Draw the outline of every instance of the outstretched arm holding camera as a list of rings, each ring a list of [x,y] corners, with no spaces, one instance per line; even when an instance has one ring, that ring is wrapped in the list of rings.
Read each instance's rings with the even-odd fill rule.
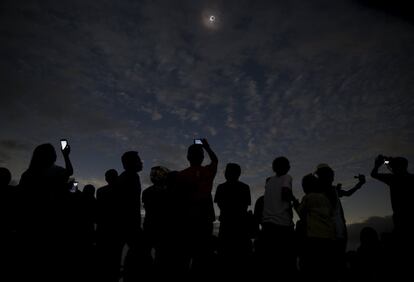
[[[390,174],[379,173],[378,170],[385,162],[385,157],[379,154],[375,160],[375,162],[373,170],[371,172],[371,177],[375,178],[376,179],[389,185],[391,180],[392,175]]]
[[[354,187],[348,190],[342,190],[339,186],[338,192],[338,196],[341,197],[345,196],[348,197],[355,193],[358,190],[366,183],[365,175],[360,174],[354,178],[358,178],[359,181],[358,182]]]
[[[69,176],[73,175],[73,167],[69,157],[70,151],[70,147],[68,144],[66,147],[61,150],[64,158],[65,163],[65,167],[67,171],[68,175]]]

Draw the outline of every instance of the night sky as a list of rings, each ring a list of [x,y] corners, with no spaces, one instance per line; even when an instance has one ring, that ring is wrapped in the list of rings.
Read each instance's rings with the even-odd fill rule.
[[[321,163],[329,163],[336,172],[336,181],[348,188],[357,182],[353,177],[359,173],[367,174],[367,184],[350,198],[342,200],[348,223],[362,222],[373,216],[383,217],[392,214],[387,186],[368,177],[376,155],[405,156],[411,163],[414,158],[414,24],[402,11],[386,5],[374,7],[366,1],[346,0],[300,0],[166,1],[51,1],[3,1],[0,5],[0,43],[1,100],[0,165],[10,169],[16,182],[27,167],[34,146],[50,141],[59,150],[59,139],[64,137],[69,140],[76,179],[83,185],[91,183],[99,187],[104,185],[104,172],[112,167],[122,172],[120,157],[125,150],[137,150],[144,162],[144,170],[140,173],[143,188],[150,186],[149,173],[151,166],[163,165],[173,170],[181,170],[187,166],[186,149],[195,137],[207,138],[220,160],[215,186],[224,181],[223,172],[226,162],[237,162],[243,167],[241,180],[250,185],[254,202],[263,192],[266,177],[272,175],[271,162],[276,156],[284,155],[290,159],[295,196],[302,197],[301,178]],[[64,165],[60,154],[57,164]]]

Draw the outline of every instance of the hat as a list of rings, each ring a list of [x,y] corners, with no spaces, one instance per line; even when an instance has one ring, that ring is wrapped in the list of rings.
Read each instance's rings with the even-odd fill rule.
[[[316,170],[323,168],[330,168],[330,166],[329,165],[325,163],[320,163],[322,164],[317,165]]]

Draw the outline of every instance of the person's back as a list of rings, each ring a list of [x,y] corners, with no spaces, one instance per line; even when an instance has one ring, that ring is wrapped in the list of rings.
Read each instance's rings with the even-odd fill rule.
[[[332,216],[333,210],[331,203],[325,194],[324,187],[320,185],[318,179],[312,174],[308,174],[302,178],[302,185],[305,195],[297,208],[303,234],[299,243],[299,249],[300,267],[303,274],[311,280],[331,281],[332,277],[331,266],[333,244],[335,237],[335,224]]]
[[[388,267],[383,263],[384,257],[384,253],[382,249],[377,231],[373,228],[368,226],[362,229],[360,233],[360,244],[357,250],[357,271],[359,278],[363,281],[380,281],[386,273],[384,270]]]
[[[212,223],[215,219],[212,195],[211,193],[214,179],[217,171],[217,162],[215,157],[211,163],[205,166],[201,165],[204,158],[203,148],[202,145],[193,145],[189,147],[188,158],[191,166],[179,172],[177,176],[177,181],[181,187],[185,190],[187,194],[188,214],[186,215],[190,221],[203,221]]]
[[[391,206],[393,211],[394,228],[399,234],[409,233],[412,228],[406,223],[411,220],[414,215],[414,213],[411,207],[412,201],[414,197],[414,174],[412,174],[407,171],[408,165],[408,160],[401,157],[389,158],[387,166],[390,169],[391,173],[379,173],[378,170],[385,162],[385,157],[379,155],[376,160],[374,168],[371,174],[372,177],[381,181],[388,185],[390,189]]]
[[[264,198],[263,223],[268,223],[276,225],[289,227],[293,226],[293,214],[290,196],[292,189],[292,177],[287,174],[290,168],[289,161],[283,157],[279,157],[274,160],[273,164],[273,168],[276,174],[266,182]]]
[[[183,238],[187,238],[185,243],[185,247],[188,251],[188,259],[192,258],[192,270],[195,276],[205,277],[209,272],[209,268],[211,264],[212,248],[212,240],[213,224],[215,217],[212,194],[213,183],[217,170],[218,159],[205,139],[202,139],[202,145],[194,144],[188,147],[187,158],[191,166],[181,171],[176,175],[177,191],[181,198],[180,203],[183,207],[182,219],[184,224],[182,233]],[[204,149],[208,154],[211,161],[207,166],[201,166],[204,159]],[[189,260],[185,263],[189,265]]]
[[[55,165],[57,156],[53,145],[46,143],[36,147],[33,153],[29,167],[22,175],[19,184],[21,188],[22,202],[22,241],[25,252],[24,256],[26,260],[24,264],[33,271],[31,279],[43,278],[46,273],[43,265],[50,265],[48,276],[51,280],[55,279],[54,275],[67,269],[66,263],[69,259],[70,255],[70,246],[71,242],[68,233],[69,224],[68,216],[71,212],[69,202],[69,193],[67,184],[69,177],[73,174],[73,169],[69,159],[70,147],[68,146],[62,150],[66,165],[66,168]],[[34,255],[39,253],[42,253],[42,259]],[[31,271],[28,271],[21,274],[25,275]]]
[[[17,263],[20,255],[20,244],[18,235],[18,225],[19,199],[18,188],[10,185],[11,177],[10,171],[4,167],[0,167],[0,237],[1,235],[0,244],[0,258],[2,262],[2,270],[0,277],[3,280],[18,281],[14,279],[16,274],[20,269]]]
[[[402,157],[386,158],[380,154],[375,160],[375,165],[371,173],[372,177],[388,185],[390,189],[391,203],[393,214],[392,219],[393,217],[394,230],[393,228],[394,241],[393,250],[395,259],[393,261],[393,266],[390,271],[391,275],[401,279],[409,275],[411,265],[410,261],[406,259],[406,254],[414,252],[414,243],[413,239],[414,233],[413,229],[410,223],[413,220],[414,214],[413,210],[411,206],[414,195],[414,175],[408,172],[408,160]],[[391,173],[379,173],[378,170],[383,165],[387,166]]]
[[[282,199],[282,187],[286,186],[287,187],[291,186],[292,180],[291,176],[286,174],[281,176],[273,176],[266,185],[264,200],[263,221],[265,223],[269,223],[286,226],[293,226],[293,217],[292,206],[290,202]]]
[[[6,168],[0,166],[0,216],[1,220],[0,231],[2,235],[7,237],[11,236],[16,230],[16,212],[15,208],[17,204],[18,188],[10,185],[11,177],[10,171]]]
[[[167,188],[167,176],[170,171],[166,168],[160,166],[156,166],[151,169],[150,179],[154,184],[144,190],[142,194],[142,201],[145,211],[144,225],[143,223],[144,230],[152,234],[153,232],[157,234],[162,231],[163,227],[167,226],[168,215],[171,211],[171,201],[168,189]]]
[[[141,187],[140,178],[138,174],[142,169],[142,163],[136,151],[128,151],[122,157],[122,162],[125,170],[118,177],[118,187],[119,206],[117,207],[120,213],[120,217],[119,219],[123,225],[122,229],[126,232],[136,232],[140,229],[141,217],[140,213],[141,203]],[[128,237],[130,235],[124,234]]]
[[[284,157],[278,157],[273,162],[272,166],[276,175],[270,178],[265,187],[263,218],[263,251],[265,268],[266,270],[264,274],[266,278],[275,271],[278,271],[282,279],[294,276],[296,266],[295,259],[295,252],[293,240],[294,236],[293,214],[291,201],[293,200],[292,187],[292,180],[291,176],[287,174],[290,168],[289,161]]]
[[[217,188],[214,200],[217,204],[220,210],[220,214],[219,219],[221,224],[227,222],[238,222],[246,220],[246,216],[248,208],[251,203],[250,187],[246,184],[240,181],[239,182],[240,170],[240,166],[231,163],[227,165],[225,174],[227,182],[220,184]]]
[[[214,201],[216,202],[220,210],[220,225],[218,237],[218,251],[220,258],[221,272],[228,274],[234,273],[236,271],[245,277],[245,272],[248,268],[247,261],[248,256],[251,252],[251,242],[249,236],[249,221],[248,207],[251,203],[250,189],[248,185],[239,181],[241,170],[240,166],[230,162],[226,167],[225,174],[226,182],[219,185],[217,188]],[[241,267],[245,271],[240,271]]]
[[[333,210],[330,202],[328,198],[322,193],[317,193],[313,192],[304,196],[302,200],[301,204],[298,209],[301,214],[303,214],[303,219],[306,226],[305,232],[307,237],[323,239],[329,239],[333,240],[335,237],[335,227],[334,223],[332,219],[332,214]]]
[[[220,209],[220,214],[219,218],[220,222],[234,221],[238,221],[245,218],[247,211],[249,205],[251,204],[250,189],[248,185],[244,183],[239,181],[233,182],[226,182],[219,185],[216,192],[214,201],[216,202]]]

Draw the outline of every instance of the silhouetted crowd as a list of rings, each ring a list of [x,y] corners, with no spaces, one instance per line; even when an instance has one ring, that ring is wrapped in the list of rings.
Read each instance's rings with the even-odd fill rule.
[[[66,167],[56,166],[56,150],[50,143],[36,146],[27,170],[23,173],[17,186],[10,186],[11,174],[7,168],[0,168],[0,184],[2,281],[100,281],[104,282],[131,281],[186,280],[193,281],[217,279],[270,279],[276,281],[394,281],[410,280],[411,274],[413,247],[413,207],[414,175],[408,172],[408,160],[401,157],[390,158],[378,155],[371,176],[389,186],[393,213],[394,232],[379,235],[372,227],[364,227],[360,234],[360,245],[356,251],[347,251],[347,228],[340,198],[351,196],[365,184],[365,175],[354,176],[358,180],[353,188],[346,190],[340,184],[334,185],[334,170],[326,164],[319,164],[315,171],[302,177],[303,198],[299,201],[292,193],[292,178],[289,174],[290,162],[286,157],[276,157],[271,165],[275,174],[266,179],[264,195],[258,198],[252,210],[250,186],[240,181],[241,167],[235,163],[227,163],[224,174],[226,181],[218,186],[213,200],[212,194],[213,184],[217,172],[218,158],[204,138],[200,143],[188,147],[187,156],[189,167],[180,171],[173,171],[161,166],[152,167],[150,174],[152,185],[141,192],[141,182],[138,173],[144,168],[137,151],[129,151],[123,154],[121,159],[124,171],[119,174],[114,168],[105,172],[106,185],[96,190],[90,183],[79,190],[73,176],[74,170],[71,163],[69,144],[62,149]],[[214,202],[220,210],[218,235],[213,234],[213,224],[216,219]],[[203,165],[205,151],[210,159],[210,164]],[[389,168],[389,173],[378,173],[381,166]],[[141,224],[141,202],[146,214]],[[295,211],[299,219],[295,224],[292,219]]]

